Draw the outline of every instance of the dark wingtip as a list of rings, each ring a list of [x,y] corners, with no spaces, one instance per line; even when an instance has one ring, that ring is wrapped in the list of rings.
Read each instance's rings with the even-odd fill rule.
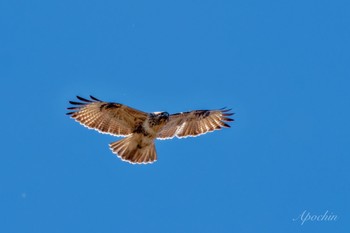
[[[88,100],[79,96],[75,96],[80,100],[86,102],[93,102],[90,100]]]
[[[83,105],[83,103],[73,101],[69,101],[70,104],[75,105]]]
[[[224,122],[225,121],[231,122],[235,120],[231,118],[230,118],[223,118]]]
[[[225,123],[223,123],[223,126],[227,128],[230,128],[231,126]]]
[[[90,94],[90,98],[93,100],[97,101],[102,102],[102,101],[91,95]]]
[[[71,115],[75,113],[76,112],[70,112],[66,113],[66,115]]]

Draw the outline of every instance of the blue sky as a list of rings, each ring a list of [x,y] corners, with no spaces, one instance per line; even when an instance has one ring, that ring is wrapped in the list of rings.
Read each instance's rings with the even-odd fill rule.
[[[349,87],[350,21],[348,1],[133,1],[6,1],[0,2],[0,65],[2,112],[0,179],[0,232],[203,232],[345,232],[350,229],[349,182],[350,101]],[[78,95],[85,97],[91,94],[105,101],[120,102],[145,111],[166,111],[173,113],[195,109],[232,108],[236,115],[232,127],[196,138],[156,141],[158,160],[155,164],[143,166],[131,165],[122,161],[110,152],[108,144],[118,139],[82,127],[65,115],[68,102]],[[336,221],[307,221],[302,225],[299,217],[304,210],[318,216],[328,211],[338,217]]]

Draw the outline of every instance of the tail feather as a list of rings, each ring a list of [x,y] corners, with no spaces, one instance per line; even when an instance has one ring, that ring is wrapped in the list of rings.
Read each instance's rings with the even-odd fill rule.
[[[123,139],[109,144],[110,148],[114,154],[115,154],[123,160],[134,164],[144,164],[156,162],[157,158],[154,142],[148,145],[141,147],[137,143],[132,136],[130,136]]]

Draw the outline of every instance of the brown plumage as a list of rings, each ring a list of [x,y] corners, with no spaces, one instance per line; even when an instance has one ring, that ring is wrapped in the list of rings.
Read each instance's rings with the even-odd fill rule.
[[[81,102],[69,101],[74,107],[67,108],[74,111],[66,113],[79,123],[91,129],[95,129],[101,133],[105,133],[117,136],[127,137],[121,140],[111,143],[110,147],[113,153],[117,154],[122,160],[132,163],[143,164],[155,162],[157,158],[154,142],[155,139],[170,139],[175,137],[182,138],[190,136],[193,137],[226,127],[231,127],[226,123],[234,120],[228,117],[234,114],[228,109],[210,110],[197,110],[169,115],[167,112],[162,112],[146,113],[119,103],[108,102],[104,102],[92,96],[88,99],[76,96]]]

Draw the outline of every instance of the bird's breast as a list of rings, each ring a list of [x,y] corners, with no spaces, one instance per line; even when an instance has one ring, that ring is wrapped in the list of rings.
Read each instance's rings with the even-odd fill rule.
[[[157,122],[157,124],[153,124],[153,123],[147,120],[143,123],[142,127],[145,133],[150,135],[155,138],[156,138],[157,132],[161,130],[161,129],[165,124],[167,122]]]

